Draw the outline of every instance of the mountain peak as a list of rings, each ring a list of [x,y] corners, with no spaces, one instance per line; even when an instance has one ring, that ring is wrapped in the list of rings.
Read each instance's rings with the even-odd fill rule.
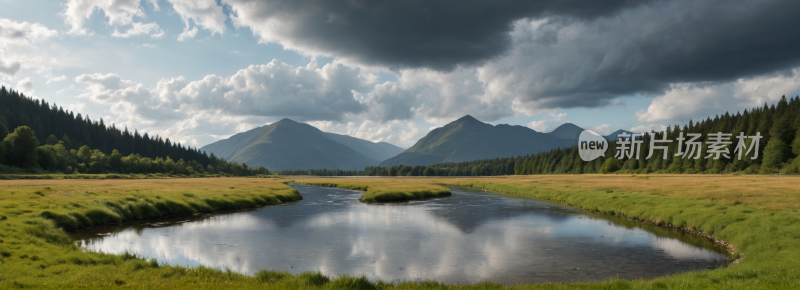
[[[360,170],[366,167],[377,165],[380,161],[401,153],[404,149],[391,145],[379,144],[349,136],[323,132],[317,128],[308,124],[285,118],[274,123],[241,133],[205,146],[201,149],[227,160],[237,162],[244,162],[251,166],[264,166],[271,170],[294,169],[356,169]]]
[[[559,138],[566,139],[578,139],[581,133],[584,129],[574,124],[570,123],[565,123],[548,134],[550,134]]]
[[[284,118],[279,121],[275,122],[276,123],[290,123],[292,124],[299,123],[295,121],[288,118]]]
[[[454,121],[454,123],[471,123],[476,122],[483,123],[470,115],[466,115]]]

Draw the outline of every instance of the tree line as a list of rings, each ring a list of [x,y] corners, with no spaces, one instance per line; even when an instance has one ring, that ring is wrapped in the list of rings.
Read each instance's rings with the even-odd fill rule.
[[[9,130],[22,126],[27,126],[34,131],[34,135],[40,144],[53,143],[52,141],[63,141],[66,149],[78,149],[84,145],[97,149],[106,154],[111,154],[114,148],[124,155],[136,154],[153,159],[159,157],[170,156],[175,159],[194,160],[205,166],[212,163],[211,157],[198,150],[158,136],[152,136],[147,133],[141,134],[136,130],[130,132],[127,128],[121,129],[114,125],[106,126],[103,120],[91,120],[88,115],[84,117],[79,113],[75,114],[60,107],[55,104],[49,104],[43,100],[39,100],[28,97],[21,93],[2,86],[0,90],[0,120]]]
[[[224,174],[238,176],[265,174],[271,174],[264,166],[256,167],[249,167],[245,164],[230,162],[212,156],[208,165],[204,166],[195,160],[186,161],[182,159],[174,160],[168,156],[165,158],[157,157],[153,159],[136,154],[124,155],[114,148],[111,154],[107,155],[99,149],[92,149],[86,144],[77,149],[67,149],[65,140],[55,140],[49,137],[48,143],[40,146],[34,132],[30,127],[24,126],[18,127],[10,134],[4,124],[0,124],[0,172],[16,172],[20,169],[29,171],[43,170],[51,172],[76,173],[135,173],[140,174],[159,173],[184,175],[201,174]]]
[[[800,174],[800,125],[800,97],[786,99],[785,95],[776,105],[759,107],[734,114],[727,113],[696,122],[691,121],[682,127],[676,125],[667,127],[665,131],[644,134],[641,150],[630,157],[616,158],[619,140],[611,142],[604,156],[590,162],[583,162],[580,158],[577,147],[557,149],[529,156],[522,162],[515,165],[515,174],[538,174],[623,173],[681,173],[692,174],[715,173],[772,174]],[[663,159],[663,150],[654,150],[654,156],[648,159],[651,137],[657,140],[677,140],[681,136],[686,137],[688,133],[697,133],[703,136],[700,158],[684,157],[680,152],[687,152],[690,148],[684,143],[681,147],[677,141],[655,146],[667,146],[667,159]],[[732,134],[728,149],[730,158],[705,158],[709,152],[709,135],[720,132]],[[734,154],[740,132],[745,136],[754,136],[758,134],[762,137],[758,142],[758,152],[754,149],[740,160],[738,154]],[[751,138],[745,145],[749,148],[755,148],[755,141]]]
[[[516,163],[526,157],[518,156],[520,157],[510,157],[471,161],[454,163],[456,162],[439,163],[426,166],[406,166],[402,165],[387,167],[381,167],[377,166],[371,167],[367,167],[364,171],[364,176],[484,176],[507,175],[513,175]]]
[[[119,130],[114,125],[106,127],[102,119],[96,122],[79,114],[75,115],[47,102],[33,99],[3,86],[0,90],[0,172],[34,172],[42,170],[52,172],[75,173],[134,173],[141,174],[158,173],[187,175],[196,174],[221,174],[239,176],[270,174],[264,166],[250,167],[243,163],[230,162],[171,141],[158,136],[140,135],[136,130],[132,135],[127,129]],[[9,132],[9,128],[15,128],[13,132]]]
[[[331,169],[308,169],[306,170],[280,170],[273,173],[280,175],[297,175],[320,176],[364,176],[364,170],[353,170]]]
[[[480,176],[503,175],[514,175],[515,164],[518,160],[522,160],[527,157],[519,156],[521,157],[512,157],[454,163],[455,162],[440,163],[427,166],[406,166],[402,165],[387,167],[372,166],[361,170],[318,169],[296,170],[281,170],[274,173],[280,175],[299,175],[322,176]]]

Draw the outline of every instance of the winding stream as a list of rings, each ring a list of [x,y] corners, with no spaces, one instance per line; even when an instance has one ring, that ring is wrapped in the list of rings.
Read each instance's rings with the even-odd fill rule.
[[[602,280],[612,276],[629,279],[654,277],[679,272],[719,267],[726,265],[726,254],[706,239],[676,231],[611,217],[590,215],[575,209],[527,198],[452,187],[453,197],[396,204],[368,205],[356,201],[362,192],[333,188],[293,185],[305,197],[302,201],[252,210],[212,214],[107,227],[95,227],[73,233],[71,237],[86,249],[115,253],[128,250],[175,265],[223,267],[250,274],[264,268],[287,269],[291,271],[319,270],[326,274],[366,274],[371,280],[430,279],[448,283],[491,281],[505,284]]]

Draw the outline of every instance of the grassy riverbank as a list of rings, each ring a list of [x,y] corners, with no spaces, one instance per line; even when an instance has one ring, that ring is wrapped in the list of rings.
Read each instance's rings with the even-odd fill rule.
[[[434,184],[447,184],[529,196],[562,203],[591,212],[616,215],[668,227],[673,227],[704,235],[708,235],[731,244],[737,250],[731,254],[732,258],[744,257],[742,262],[722,269],[698,271],[639,281],[610,280],[606,282],[568,285],[524,285],[521,289],[555,289],[564,287],[574,289],[777,289],[800,287],[800,211],[800,178],[787,176],[672,175],[550,175],[546,176],[518,176],[475,178],[380,178],[357,180],[335,180],[339,184],[353,187],[363,184],[375,186],[401,183],[412,188]]]
[[[560,202],[587,211],[624,216],[633,219],[709,235],[732,244],[737,250],[732,256],[737,258],[743,255],[745,259],[741,263],[720,269],[699,271],[668,276],[645,281],[635,281],[629,285],[636,289],[780,289],[800,287],[800,212],[800,178],[792,177],[681,175],[677,176],[660,175],[642,176],[565,175],[559,176],[487,178],[439,180],[450,184],[523,195]],[[609,282],[583,285],[588,288],[609,284]]]
[[[249,208],[299,200],[303,197],[294,189],[282,183],[282,180],[261,178],[218,178],[182,179],[148,179],[6,180],[0,182],[0,269],[0,288],[54,285],[73,287],[89,285],[168,283],[188,283],[187,273],[194,271],[192,276],[205,277],[213,281],[251,281],[253,277],[204,268],[190,269],[159,265],[155,261],[139,258],[134,255],[115,255],[85,252],[78,249],[61,228],[67,230],[132,220],[150,219],[218,210]]]
[[[142,288],[257,288],[267,286],[278,289],[503,289],[499,284],[443,285],[433,282],[419,284],[410,282],[369,284],[365,277],[326,277],[318,273],[291,274],[280,271],[262,271],[253,276],[204,267],[188,268],[161,264],[129,254],[116,255],[85,252],[79,249],[58,226],[70,228],[142,218],[152,218],[220,209],[246,208],[301,199],[296,191],[278,179],[256,178],[183,178],[179,179],[102,180],[4,180],[0,182],[0,288],[31,287],[75,288],[84,287],[132,286]],[[800,212],[800,178],[755,176],[674,176],[567,175],[479,178],[378,178],[340,179],[296,178],[297,183],[334,185],[339,187],[380,192],[441,191],[443,183],[549,199],[594,212],[621,215],[658,224],[685,228],[712,235],[733,244],[746,258],[740,263],[726,268],[677,274],[648,280],[627,281],[616,279],[596,283],[519,285],[515,289],[780,289],[800,287]]]
[[[294,182],[307,185],[330,187],[335,187],[353,190],[366,191],[358,200],[368,203],[377,203],[400,202],[430,198],[447,197],[452,195],[451,191],[447,188],[434,183],[426,182],[420,179],[392,178],[309,178],[301,177]]]

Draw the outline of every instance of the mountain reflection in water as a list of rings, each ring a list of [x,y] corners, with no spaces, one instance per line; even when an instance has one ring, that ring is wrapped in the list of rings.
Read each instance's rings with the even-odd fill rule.
[[[73,238],[86,248],[103,252],[118,253],[128,250],[175,265],[223,267],[246,273],[253,273],[260,269],[287,269],[293,272],[319,270],[326,274],[365,274],[372,280],[429,279],[450,283],[489,281],[507,284],[564,281],[583,281],[602,280],[612,276],[629,279],[651,277],[724,265],[727,257],[708,240],[672,230],[641,224],[618,218],[588,215],[574,209],[526,198],[452,187],[453,197],[396,204],[368,205],[356,201],[362,192],[340,189],[294,185],[304,197],[303,201],[253,210],[199,216],[113,227],[97,227],[73,233]]]

